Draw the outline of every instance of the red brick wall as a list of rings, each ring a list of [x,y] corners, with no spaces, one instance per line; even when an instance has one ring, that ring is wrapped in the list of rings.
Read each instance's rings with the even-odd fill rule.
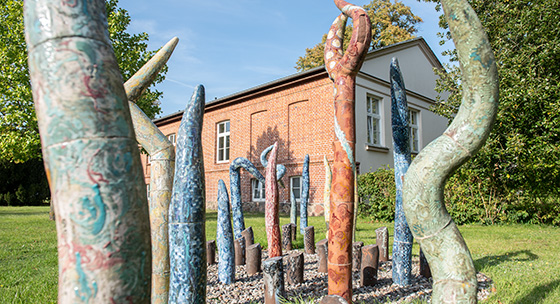
[[[303,161],[305,154],[310,154],[310,198],[309,211],[313,216],[322,213],[324,178],[323,156],[326,155],[329,160],[333,160],[333,149],[332,144],[335,137],[333,129],[333,113],[332,84],[325,74],[322,76],[300,81],[275,89],[270,89],[265,92],[238,97],[226,106],[207,106],[204,118],[202,134],[205,170],[207,208],[216,209],[218,179],[223,179],[229,190],[229,163],[237,157],[245,157],[252,161],[264,176],[264,171],[259,158],[261,152],[276,141],[279,143],[277,162],[286,166],[287,172],[283,180],[287,188],[279,188],[281,208],[287,213],[290,199],[289,194],[290,176],[301,175]],[[230,161],[226,163],[216,163],[216,124],[225,120],[230,120]],[[241,169],[242,198],[245,210],[263,209],[264,203],[251,203],[251,175]],[[162,121],[159,127],[165,135],[176,133],[180,121],[170,122]],[[145,167],[146,181],[149,182],[149,166],[144,163],[146,157],[142,157]]]

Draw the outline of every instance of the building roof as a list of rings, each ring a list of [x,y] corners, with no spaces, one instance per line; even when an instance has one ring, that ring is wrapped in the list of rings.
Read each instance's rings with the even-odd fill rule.
[[[219,98],[206,102],[205,111],[209,111],[228,106],[235,103],[241,102],[247,99],[267,93],[273,90],[277,90],[294,83],[317,78],[328,77],[324,64],[321,66],[293,74],[244,90]],[[421,50],[426,56],[432,65],[438,68],[443,68],[442,64],[422,37],[418,37],[409,40],[397,43],[377,49],[371,50],[366,56],[366,60],[371,59],[384,54],[415,45],[419,45]],[[154,124],[160,125],[180,120],[184,111],[179,111],[153,120]],[[375,77],[368,74],[363,73],[370,77]]]

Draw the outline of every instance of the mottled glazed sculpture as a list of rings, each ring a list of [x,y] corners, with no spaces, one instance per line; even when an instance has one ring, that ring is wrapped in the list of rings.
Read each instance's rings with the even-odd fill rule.
[[[392,130],[393,146],[394,170],[396,190],[394,232],[394,237],[392,259],[392,275],[393,283],[402,286],[411,285],[412,258],[412,246],[413,238],[405,217],[402,205],[402,186],[405,174],[411,162],[410,145],[410,140],[406,91],[403,78],[396,58],[392,58],[390,69],[391,93]]]
[[[177,142],[175,175],[172,198],[169,210],[170,277],[169,303],[206,303],[206,263],[205,214],[205,181],[202,144],[201,136],[202,130],[205,99],[203,86],[198,85],[185,109],[177,135]]]
[[[329,226],[329,256],[328,289],[329,295],[340,295],[351,303],[352,295],[352,266],[351,259],[355,194],[354,195],[356,166],[355,161],[355,114],[354,110],[355,98],[355,77],[360,69],[371,42],[371,25],[367,13],[360,7],[352,5],[342,0],[335,0],[335,4],[344,13],[336,18],[329,31],[325,45],[325,64],[330,78],[334,84],[334,99],[335,113],[334,126],[336,138],[334,145],[334,160],[332,166],[333,173],[331,191],[331,216]],[[353,32],[345,55],[342,49],[345,25],[348,17],[353,18]]]
[[[327,231],[326,232],[326,238],[328,239],[329,224],[330,208],[330,196],[331,190],[332,174],[330,166],[326,157],[325,155],[323,160],[324,164],[325,172],[324,197],[324,214]]]
[[[269,257],[276,257],[282,255],[281,238],[279,223],[279,213],[278,190],[276,171],[276,166],[277,144],[275,143],[270,153],[268,161],[269,166],[266,167],[265,184],[265,222],[268,246],[268,251]]]
[[[263,276],[265,296],[264,297],[265,299],[264,304],[281,304],[281,299],[286,297],[284,279],[284,273],[282,259],[281,255],[276,257],[273,257],[266,260],[262,263]]]
[[[235,274],[233,232],[231,221],[231,216],[229,200],[226,186],[223,180],[218,180],[218,194],[217,203],[218,207],[217,222],[217,237],[216,235],[218,251],[218,278],[221,283],[226,284],[232,284],[235,280]]]
[[[429,263],[433,278],[433,286],[432,303],[477,303],[477,285],[476,272],[471,255],[457,227],[444,206],[443,190],[448,177],[482,147],[488,136],[495,119],[498,103],[498,81],[496,65],[492,51],[483,28],[475,13],[466,0],[441,0],[451,35],[455,44],[462,74],[462,103],[456,116],[445,132],[422,150],[412,162],[406,174],[403,189],[403,205],[407,221],[415,238],[419,243]]]
[[[98,0],[74,2],[72,6],[62,1],[38,0],[24,2],[25,25],[29,67],[45,165],[56,213],[59,275],[58,282],[58,303],[65,303],[150,303],[151,256],[148,205],[140,158],[122,78],[108,35],[104,1]]]
[[[242,157],[238,157],[232,161],[229,172],[230,176],[230,181],[231,201],[233,221],[234,237],[237,238],[241,237],[241,232],[245,230],[245,226],[242,205],[241,194],[240,169],[243,168],[253,175],[256,179],[264,185],[265,183],[265,178],[257,169],[252,162]]]
[[[290,191],[290,200],[291,204],[290,213],[290,223],[291,223],[297,226],[297,202],[294,194],[291,188]],[[294,234],[293,236],[294,240],[296,236]]]
[[[170,271],[169,266],[168,215],[172,192],[175,161],[175,150],[173,145],[152,121],[137,105],[132,102],[137,100],[145,89],[150,85],[169,58],[178,42],[178,38],[173,38],[154,55],[151,59],[124,84],[128,100],[137,141],[147,151],[151,158],[150,179],[150,196],[149,203],[152,252],[152,283],[151,304],[168,303],[169,280]]]
[[[306,154],[304,160],[302,172],[302,183],[300,201],[300,233],[303,234],[305,233],[305,229],[308,225],[308,208],[310,179],[309,174],[309,156],[310,155]]]
[[[276,167],[276,173],[278,184],[279,182],[282,187],[284,187],[284,185],[282,181],[282,179],[286,172],[286,167],[283,165],[277,164]],[[262,165],[265,169],[266,170],[268,163],[267,157],[269,152],[273,149],[274,145],[271,145],[262,152],[260,156],[260,160]]]

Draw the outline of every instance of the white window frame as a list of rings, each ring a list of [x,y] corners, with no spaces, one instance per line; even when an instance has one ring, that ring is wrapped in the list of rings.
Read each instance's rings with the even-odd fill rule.
[[[224,163],[229,162],[230,150],[230,120],[226,120],[220,122],[216,124],[216,163]],[[224,131],[220,132],[220,127],[223,126],[223,130]]]
[[[255,178],[251,178],[251,185],[252,201],[256,202],[260,202],[265,201],[266,198],[265,193],[265,185]]]
[[[381,113],[382,111],[382,99],[369,94],[366,97],[366,143],[372,146],[381,147],[383,146],[382,117]],[[375,122],[377,125],[377,130],[373,127]],[[375,111],[373,111],[374,107],[372,105],[373,103],[375,106]],[[377,138],[375,138],[375,134],[377,134]]]
[[[302,185],[302,176],[300,175],[298,176],[291,176],[290,179],[290,201],[291,199],[291,194],[295,188],[293,187],[297,185],[296,189],[297,188],[299,187],[299,198],[295,197],[296,203],[300,203],[301,199]],[[295,179],[299,179],[299,183],[295,183],[294,181]]]
[[[172,133],[168,135],[167,134],[167,139],[174,145],[172,146],[176,146],[176,133]]]
[[[409,130],[409,137],[410,149],[411,153],[418,153],[420,149],[420,111],[413,109],[409,108],[408,112]],[[414,120],[412,119],[414,116]]]

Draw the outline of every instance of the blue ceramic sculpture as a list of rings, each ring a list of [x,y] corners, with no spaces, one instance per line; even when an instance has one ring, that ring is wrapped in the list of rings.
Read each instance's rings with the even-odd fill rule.
[[[205,228],[205,182],[201,136],[205,100],[203,86],[198,86],[186,108],[178,131],[176,153],[175,177],[169,217],[170,271],[171,271],[170,280],[169,303],[206,303],[206,251]]]
[[[307,226],[308,220],[307,211],[309,195],[309,186],[310,182],[309,173],[309,156],[310,155],[306,154],[304,161],[302,172],[302,185],[301,189],[300,212],[300,232],[302,235],[306,232],[304,231]]]
[[[395,181],[396,189],[396,193],[393,252],[392,263],[392,277],[394,283],[401,286],[405,286],[411,284],[411,268],[412,246],[413,238],[405,217],[402,201],[402,189],[404,177],[407,171],[411,161],[409,137],[408,116],[408,110],[407,101],[404,83],[396,57],[392,58],[390,69],[391,93],[392,131],[393,137]]]
[[[242,206],[240,175],[239,169],[242,168],[246,170],[250,173],[260,182],[264,185],[265,183],[265,178],[249,160],[243,157],[238,157],[231,162],[230,169],[230,181],[231,201],[233,220],[233,226],[235,239],[242,237],[241,233],[245,228]]]
[[[217,226],[217,235],[216,237],[217,241],[219,261],[218,270],[218,278],[221,283],[226,284],[232,284],[235,279],[234,247],[230,211],[229,200],[226,186],[223,180],[219,180],[217,201],[218,205]]]

